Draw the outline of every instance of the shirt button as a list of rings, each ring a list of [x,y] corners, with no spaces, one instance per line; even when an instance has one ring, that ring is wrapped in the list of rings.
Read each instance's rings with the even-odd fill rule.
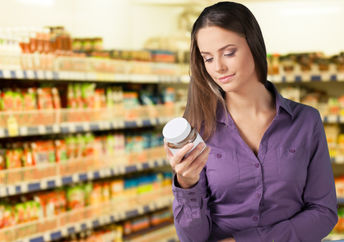
[[[254,216],[252,217],[253,221],[258,221],[258,216]]]
[[[222,158],[222,154],[218,153],[217,153],[216,157],[219,159]]]
[[[256,163],[255,166],[257,168],[259,168],[260,164],[259,166],[259,163]]]

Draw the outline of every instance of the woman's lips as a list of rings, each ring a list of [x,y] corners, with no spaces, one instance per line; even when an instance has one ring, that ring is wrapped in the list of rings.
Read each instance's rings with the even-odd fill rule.
[[[230,74],[232,75],[228,75],[223,77],[218,78],[218,80],[222,83],[226,83],[230,81],[235,74]]]

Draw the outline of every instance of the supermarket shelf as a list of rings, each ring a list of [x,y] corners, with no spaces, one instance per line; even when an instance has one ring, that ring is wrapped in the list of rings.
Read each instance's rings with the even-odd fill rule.
[[[36,71],[30,70],[0,70],[0,78],[3,79],[35,80],[46,81],[64,81],[68,80],[70,81],[115,82],[151,83],[189,83],[189,75],[170,75],[148,74],[124,74],[110,73],[88,72],[66,71],[46,71],[40,70]],[[344,82],[344,73],[325,73],[313,74],[308,73],[280,75],[269,75],[268,79],[275,83],[313,82]]]
[[[97,216],[93,217],[89,219],[82,219],[77,222],[67,223],[66,225],[46,231],[42,233],[28,236],[24,238],[22,237],[15,240],[21,242],[39,242],[57,240],[62,238],[85,230],[92,229],[109,224],[124,220],[144,214],[155,211],[162,208],[167,207],[172,205],[173,196],[164,194],[166,195],[159,196],[162,197],[157,200],[149,202],[137,204],[128,209],[124,209],[121,211],[117,209],[111,212],[108,211],[116,204],[104,205],[107,210]],[[73,216],[73,211],[71,211],[69,215],[68,214],[57,217],[58,222],[63,220],[65,216]],[[85,208],[78,211],[74,211],[80,214],[86,214],[90,208]],[[10,226],[7,230],[11,230]],[[132,207],[136,207],[133,210]]]
[[[166,224],[161,224],[152,228],[148,228],[147,231],[143,230],[144,231],[139,231],[133,234],[129,234],[129,238],[125,237],[124,237],[123,241],[126,242],[148,242],[152,241],[157,242],[175,242],[179,241],[175,228],[174,224],[170,222],[168,222],[166,226]],[[149,231],[152,230],[151,232],[146,232]]]
[[[155,168],[166,166],[169,164],[167,160],[163,159],[157,159],[141,163],[128,165],[122,165],[86,172],[82,172],[71,175],[61,176],[28,182],[24,182],[16,184],[6,185],[0,185],[0,197],[3,197],[44,190],[47,189],[52,189],[70,184],[79,182],[90,181],[102,178],[111,177],[135,172]]]
[[[36,71],[30,70],[0,70],[0,78],[5,79],[33,80],[50,81],[52,80],[57,81],[71,80],[76,81],[84,81],[115,82],[154,83],[187,83],[190,77],[186,76],[166,75],[146,74],[123,74],[107,73],[87,72],[65,71],[46,71],[40,70]]]
[[[324,72],[326,73],[316,74],[305,73],[299,74],[279,75],[269,75],[267,79],[275,83],[284,83],[305,82],[344,82],[344,73],[328,73]]]
[[[331,162],[337,164],[344,164],[344,156],[338,156],[334,157],[331,157]]]
[[[141,119],[137,119],[134,121],[122,121],[118,120],[114,121],[84,122],[63,123],[50,125],[43,125],[24,127],[26,126],[19,127],[15,129],[0,128],[0,138],[14,137],[31,136],[38,135],[61,134],[59,133],[66,134],[79,132],[98,131],[106,130],[123,129],[142,127],[148,127],[152,126],[165,124],[172,117],[161,117],[159,118]],[[322,117],[323,123],[344,123],[344,115],[330,115]]]
[[[324,123],[344,123],[344,116],[342,115],[325,115],[327,116],[323,116],[322,119]]]
[[[96,131],[107,130],[122,129],[153,126],[166,123],[170,118],[162,117],[161,118],[141,119],[137,119],[134,121],[107,121],[91,122],[69,123],[65,123],[50,125],[44,125],[25,127],[19,127],[16,129],[0,128],[0,138],[15,137],[22,136],[43,135],[63,133],[62,134],[81,132]]]

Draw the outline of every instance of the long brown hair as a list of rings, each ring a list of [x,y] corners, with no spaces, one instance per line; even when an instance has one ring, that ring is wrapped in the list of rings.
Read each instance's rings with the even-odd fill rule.
[[[212,136],[215,131],[216,125],[216,116],[217,108],[222,108],[226,109],[224,92],[212,79],[206,70],[203,59],[198,48],[196,36],[198,31],[202,28],[209,26],[216,26],[236,33],[246,38],[246,39],[254,60],[255,68],[259,81],[266,85],[267,69],[266,50],[264,40],[259,25],[254,16],[248,8],[241,4],[232,2],[220,2],[204,9],[193,25],[191,34],[190,59],[190,69],[191,75],[188,92],[188,96],[186,108],[184,116],[190,123],[194,127],[200,132],[202,128],[202,135],[204,140],[208,140]]]

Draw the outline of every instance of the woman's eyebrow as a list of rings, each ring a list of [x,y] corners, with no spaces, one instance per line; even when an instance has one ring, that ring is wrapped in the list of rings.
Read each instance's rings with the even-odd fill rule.
[[[230,46],[236,46],[233,44],[228,44],[218,49],[217,51],[221,51],[225,49]],[[202,51],[199,52],[202,54],[212,54],[210,52]]]

